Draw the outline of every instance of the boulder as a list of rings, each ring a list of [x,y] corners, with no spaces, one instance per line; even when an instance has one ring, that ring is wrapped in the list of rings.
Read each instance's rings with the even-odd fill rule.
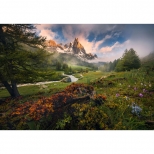
[[[66,77],[62,79],[61,82],[71,82],[71,78],[70,77]]]

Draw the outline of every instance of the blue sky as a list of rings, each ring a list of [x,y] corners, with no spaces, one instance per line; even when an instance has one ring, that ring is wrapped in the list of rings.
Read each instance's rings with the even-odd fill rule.
[[[37,25],[37,29],[40,36],[46,36],[48,40],[50,39],[54,40],[58,43],[67,44],[65,43],[73,42],[76,36],[79,40],[79,41],[84,47],[87,53],[91,53],[99,55],[98,56],[98,60],[96,61],[113,61],[113,60],[121,57],[125,49],[128,49],[133,48],[137,53],[140,57],[142,57],[148,54],[153,51],[154,51],[154,24],[44,24],[40,25]]]

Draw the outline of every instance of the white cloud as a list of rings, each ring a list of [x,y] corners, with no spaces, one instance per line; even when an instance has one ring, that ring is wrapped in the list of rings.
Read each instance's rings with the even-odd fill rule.
[[[140,56],[144,56],[146,55],[153,50],[154,50],[153,37],[153,33],[149,29],[149,33],[147,35],[147,30],[143,28],[139,29],[138,28],[138,27],[134,28],[136,26],[131,26],[133,27],[133,30],[131,35],[128,40],[122,43],[116,42],[111,46],[107,46],[103,47],[99,50],[100,45],[104,43],[106,40],[111,38],[112,37],[119,37],[123,31],[127,31],[127,29],[124,29],[129,27],[122,25],[116,25],[88,24],[62,24],[64,25],[56,24],[51,25],[49,24],[43,24],[41,25],[37,25],[37,30],[39,31],[39,35],[47,37],[47,39],[51,39],[56,41],[57,43],[68,43],[74,41],[75,37],[77,37],[82,45],[83,45],[87,53],[95,53],[101,57],[102,55],[104,59],[105,60],[112,59],[116,59],[120,57],[123,53],[126,48],[128,49],[133,48]],[[98,41],[95,39],[91,42],[88,41],[88,37],[92,32],[95,36],[106,33],[110,32],[110,35],[106,35],[102,40]],[[61,36],[58,36],[57,33],[52,31],[52,28],[56,28],[58,27],[62,28],[62,32],[65,39],[66,39],[65,42],[61,38]],[[148,36],[150,35],[151,37]]]
[[[98,50],[99,46],[103,43],[108,39],[111,38],[111,35],[106,35],[104,39],[96,42],[94,45],[94,49],[97,50]]]
[[[117,48],[120,50],[126,47],[130,42],[130,40],[125,41],[124,43],[120,44],[119,42],[115,42],[113,46],[110,46],[102,47],[99,52],[106,53],[115,51],[116,47]]]
[[[42,29],[40,32],[40,36],[42,36],[46,37],[47,40],[53,39],[52,40],[55,38],[56,34],[50,30],[48,29]]]

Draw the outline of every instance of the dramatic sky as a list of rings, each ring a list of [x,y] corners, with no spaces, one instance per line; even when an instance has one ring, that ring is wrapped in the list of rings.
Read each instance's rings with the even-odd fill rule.
[[[39,35],[44,36],[49,40],[50,39],[54,40],[58,43],[67,44],[65,43],[73,42],[75,38],[75,37],[79,39],[79,41],[84,47],[87,53],[90,53],[97,54],[98,58],[98,61],[113,61],[113,60],[121,57],[125,49],[128,49],[133,48],[137,53],[140,57],[142,57],[148,54],[153,51],[154,51],[154,24],[119,24],[115,25],[111,24],[39,24],[41,25],[37,25],[37,30]]]

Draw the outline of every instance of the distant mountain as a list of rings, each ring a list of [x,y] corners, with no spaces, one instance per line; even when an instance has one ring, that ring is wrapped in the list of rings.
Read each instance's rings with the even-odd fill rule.
[[[47,49],[49,52],[53,52],[57,51],[59,53],[64,53],[76,56],[79,59],[83,61],[92,60],[97,58],[97,56],[95,53],[94,55],[91,53],[86,53],[86,51],[79,41],[78,38],[74,38],[76,39],[74,41],[64,45],[60,44],[57,44],[54,40],[50,40],[46,41]]]

